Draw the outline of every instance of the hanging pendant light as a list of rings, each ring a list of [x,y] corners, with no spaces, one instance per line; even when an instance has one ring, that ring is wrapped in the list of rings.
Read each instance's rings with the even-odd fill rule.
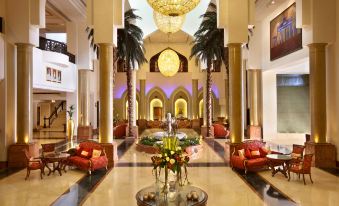
[[[161,73],[163,75],[167,77],[169,77],[173,76],[178,72],[180,64],[180,60],[178,54],[174,51],[173,50],[169,48],[161,52],[158,59],[158,66]]]
[[[173,16],[167,16],[160,13],[154,10],[153,12],[153,16],[155,23],[159,30],[160,30],[165,33],[174,33],[180,30],[183,24],[185,19],[185,15],[172,17]]]
[[[189,12],[195,8],[200,2],[200,0],[147,0],[151,7],[156,11],[164,15],[171,16],[180,16],[185,14]]]

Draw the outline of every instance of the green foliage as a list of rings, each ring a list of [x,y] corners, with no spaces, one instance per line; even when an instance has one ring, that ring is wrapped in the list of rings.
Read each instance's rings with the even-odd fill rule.
[[[190,146],[199,145],[200,143],[200,138],[198,137],[190,137],[183,139],[179,141],[179,146],[183,149]],[[156,143],[160,140],[157,140],[156,138],[148,136],[146,136],[142,138],[141,139],[139,142],[140,144],[150,146],[154,146],[159,147],[159,144]]]
[[[158,140],[154,138],[146,136],[147,137],[143,137],[140,141],[140,145],[141,144],[149,146],[155,146],[155,144]]]
[[[134,13],[135,9],[131,9],[126,11],[124,15],[124,29],[118,29],[118,37],[117,41],[118,49],[118,58],[123,59],[127,65],[127,69],[135,68],[136,64],[141,65],[147,62],[147,60],[144,55],[145,51],[143,44],[143,33],[141,29],[132,22],[134,22],[142,18]]]
[[[75,106],[76,105],[71,105],[69,108],[69,110],[67,110],[67,114],[68,114],[71,120],[72,120],[73,114],[74,114]]]
[[[209,70],[213,60],[222,60],[225,64],[226,60],[224,53],[224,37],[223,31],[217,27],[217,12],[216,5],[210,2],[208,11],[204,14],[199,17],[203,18],[202,22],[198,30],[194,35],[195,39],[193,42],[193,46],[191,52],[190,58],[196,56],[196,64],[199,60],[207,62]]]

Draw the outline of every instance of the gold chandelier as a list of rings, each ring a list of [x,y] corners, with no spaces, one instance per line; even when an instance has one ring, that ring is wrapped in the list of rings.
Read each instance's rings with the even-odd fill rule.
[[[160,13],[154,10],[153,13],[153,17],[156,25],[159,29],[160,30],[165,33],[174,33],[180,30],[183,24],[185,19],[185,15],[172,17],[173,16],[167,16]]]
[[[156,11],[164,15],[171,16],[180,16],[185,14],[189,12],[195,8],[200,2],[200,0],[147,0],[151,7]]]
[[[166,49],[159,55],[158,62],[158,66],[160,71],[164,76],[169,77],[173,76],[178,72],[180,64],[180,60],[179,57],[176,52],[171,49]]]

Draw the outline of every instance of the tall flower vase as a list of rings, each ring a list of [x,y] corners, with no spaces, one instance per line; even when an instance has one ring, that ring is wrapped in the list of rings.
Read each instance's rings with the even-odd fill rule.
[[[67,122],[67,134],[68,140],[73,140],[74,134],[74,121],[73,119],[69,119]]]

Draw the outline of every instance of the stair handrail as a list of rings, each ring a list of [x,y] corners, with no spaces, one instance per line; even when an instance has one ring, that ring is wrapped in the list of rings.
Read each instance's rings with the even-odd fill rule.
[[[44,128],[46,128],[46,121],[48,121],[48,126],[50,129],[50,126],[53,122],[58,116],[58,112],[59,113],[65,109],[63,108],[66,108],[64,104],[67,102],[65,101],[61,101],[61,102],[58,106],[54,108],[54,110],[50,115],[49,117],[44,117]]]

